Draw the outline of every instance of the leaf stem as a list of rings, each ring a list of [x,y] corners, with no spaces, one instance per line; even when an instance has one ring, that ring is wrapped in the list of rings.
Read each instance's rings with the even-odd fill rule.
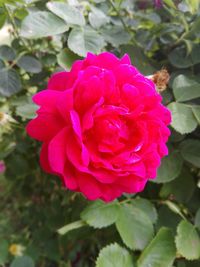
[[[185,30],[175,43],[174,45],[176,46],[177,45],[181,42],[183,41],[183,40],[187,35],[189,31],[189,26],[184,16],[180,16],[180,18],[184,26],[184,28]]]
[[[78,221],[76,221],[68,224],[57,230],[57,231],[60,235],[64,235],[65,234],[69,231],[79,228],[86,225],[86,223],[84,221],[80,220]]]
[[[123,200],[119,202],[118,201],[119,205],[120,205],[124,203],[127,203],[131,201],[133,199],[131,198]]]
[[[7,70],[11,69],[19,60],[19,59],[28,52],[24,51],[22,52],[17,56],[15,60],[13,60],[13,61],[7,68]]]

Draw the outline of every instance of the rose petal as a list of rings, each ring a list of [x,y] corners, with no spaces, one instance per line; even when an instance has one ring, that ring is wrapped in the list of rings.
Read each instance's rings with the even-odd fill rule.
[[[87,174],[82,173],[78,173],[77,175],[79,187],[80,187],[80,191],[90,200],[95,200],[101,196],[101,190],[99,185],[97,181],[91,176]]]
[[[80,120],[79,116],[77,112],[73,110],[70,111],[70,116],[73,130],[80,140],[82,140],[82,132],[81,127]]]
[[[50,165],[53,171],[58,172],[56,173],[62,174],[64,171],[66,159],[66,155],[67,137],[68,128],[63,128],[51,141],[49,144],[48,153],[48,157]]]
[[[69,82],[68,80],[70,77],[69,72],[63,71],[65,72],[59,72],[52,75],[48,82],[48,86],[47,89],[50,90],[54,90],[63,91],[69,88],[70,88]]]
[[[37,105],[42,106],[40,110],[39,109],[39,113],[42,112],[55,112],[58,99],[60,96],[60,92],[51,90],[44,90],[39,92],[33,96],[33,100]]]
[[[51,139],[63,128],[64,124],[62,118],[57,115],[49,113],[40,113],[36,118],[32,120],[27,124],[26,129],[27,132],[31,137],[40,141],[48,141]]]
[[[124,179],[119,179],[117,183],[118,185],[119,186],[123,188],[123,192],[130,193],[134,193],[141,192],[144,188],[146,184],[147,180],[145,179],[138,178],[138,177],[134,175],[130,175]]]
[[[77,182],[75,170],[73,166],[66,160],[65,165],[65,167],[64,172],[62,177],[63,181],[63,182],[65,186],[66,187],[71,190],[78,190],[79,192],[78,187],[78,182]]]
[[[41,146],[40,157],[40,163],[44,171],[48,173],[52,173],[53,170],[52,169],[49,163],[48,156],[48,146],[49,144],[47,143],[43,143],[42,148]]]
[[[126,54],[121,58],[120,63],[122,64],[126,64],[131,65],[131,60],[128,54]]]

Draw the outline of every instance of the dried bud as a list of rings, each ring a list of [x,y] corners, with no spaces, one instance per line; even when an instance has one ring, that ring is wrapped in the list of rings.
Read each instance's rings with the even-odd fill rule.
[[[9,115],[5,114],[7,113],[0,112],[0,125],[2,125],[6,124],[9,120]]]
[[[148,78],[152,80],[156,85],[158,93],[159,92],[160,92],[164,91],[167,87],[168,81],[169,83],[170,76],[167,70],[165,69],[161,69],[163,70],[158,71],[154,74],[152,76],[148,76]]]
[[[22,256],[25,249],[25,247],[19,244],[11,244],[11,246],[9,248],[9,252],[14,256]]]
[[[4,125],[10,122],[15,122],[16,124],[16,122],[9,114],[2,112],[0,112],[0,125]]]

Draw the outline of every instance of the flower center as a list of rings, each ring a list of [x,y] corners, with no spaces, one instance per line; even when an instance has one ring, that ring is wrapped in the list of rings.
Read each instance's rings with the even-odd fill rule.
[[[97,136],[98,147],[100,152],[115,152],[123,148],[124,148],[125,144],[129,137],[129,133],[128,128],[125,122],[121,120],[117,117],[111,117],[109,118],[105,117],[107,118],[102,118],[97,120],[94,125],[94,136]]]

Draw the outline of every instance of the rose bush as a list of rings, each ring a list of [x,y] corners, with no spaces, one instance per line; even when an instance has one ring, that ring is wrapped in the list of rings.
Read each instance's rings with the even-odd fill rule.
[[[148,179],[155,178],[157,169],[163,156],[167,155],[168,150],[166,145],[170,132],[166,126],[170,123],[171,119],[169,110],[161,104],[161,97],[156,91],[154,83],[142,75],[136,68],[131,65],[130,59],[127,54],[121,59],[106,51],[97,56],[89,53],[86,58],[75,62],[70,72],[62,72],[54,74],[49,81],[47,89],[36,94],[33,98],[34,102],[40,106],[37,117],[28,123],[27,130],[29,135],[38,140],[43,142],[40,158],[41,165],[45,171],[57,174],[61,177],[65,186],[69,189],[82,192],[88,199],[93,200],[100,198],[107,202],[119,197],[123,193],[134,193],[142,191]]]
[[[156,0],[66,0],[0,0],[0,262],[0,266],[11,267],[115,267],[170,267],[200,267],[200,262],[200,106],[200,35],[199,26],[200,2],[196,0]],[[167,143],[169,151],[167,156],[160,158],[168,152],[164,145],[167,138],[167,122],[170,118],[167,109],[171,111],[170,137]],[[92,188],[93,192],[86,192],[87,198],[83,197],[79,183],[88,180],[84,185]],[[135,189],[139,190],[138,178],[144,183],[149,179],[142,192],[131,194],[124,193]],[[116,184],[120,181],[118,188],[123,194],[116,200],[107,202],[116,192]],[[25,129],[30,119],[30,134],[35,138],[30,138]],[[144,77],[148,77],[155,82],[160,95],[156,94],[153,83]],[[88,193],[90,198],[99,197],[105,200],[88,201]],[[101,51],[110,51],[111,55],[100,55]],[[135,67],[129,65],[129,58],[124,54],[128,54]],[[69,183],[72,179],[71,190],[65,190]],[[47,171],[43,171],[39,163],[40,153],[42,166]],[[163,104],[166,108],[159,108],[161,104],[161,95]],[[156,179],[151,179],[157,170]],[[160,167],[156,167],[161,159]],[[130,162],[126,161],[129,154]],[[122,156],[116,159],[120,152]],[[33,96],[36,104],[31,100]]]

